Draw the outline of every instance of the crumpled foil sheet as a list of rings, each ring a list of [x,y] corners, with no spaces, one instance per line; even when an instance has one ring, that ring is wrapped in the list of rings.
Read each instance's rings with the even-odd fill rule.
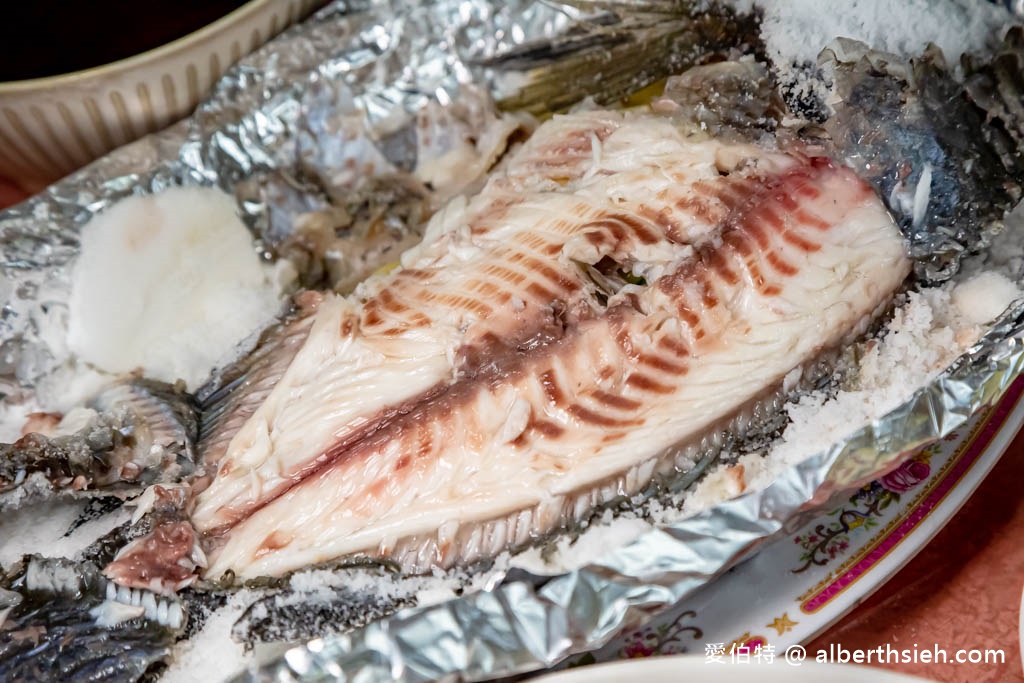
[[[38,385],[70,362],[58,331],[65,325],[70,266],[78,249],[77,230],[100,210],[127,195],[152,193],[173,185],[215,185],[235,194],[244,218],[258,239],[288,230],[294,214],[324,206],[347,188],[343,165],[355,146],[366,145],[396,168],[408,169],[416,162],[406,134],[417,110],[430,100],[443,106],[458,99],[461,89],[476,83],[511,96],[524,78],[492,68],[497,57],[561,35],[571,37],[574,23],[590,18],[602,25],[600,3],[464,0],[423,3],[412,0],[338,0],[240,62],[190,119],[116,151],[0,216],[0,355],[0,394]],[[879,477],[923,445],[949,434],[979,408],[996,400],[1024,366],[1024,303],[1007,313],[998,325],[936,381],[916,393],[907,403],[831,448],[789,469],[766,490],[750,493],[643,536],[578,570],[549,578],[518,573],[489,590],[431,607],[409,609],[347,635],[315,640],[247,676],[263,680],[424,681],[442,679],[486,680],[549,667],[571,654],[598,648],[626,629],[633,628],[706,583],[778,534],[797,528],[836,493]],[[657,1],[630,3],[641,10]]]
[[[337,0],[302,24],[288,30],[232,68],[190,119],[119,149],[52,186],[39,195],[0,214],[0,299],[6,302],[0,314],[0,393],[16,396],[46,380],[69,361],[60,330],[66,329],[71,263],[78,250],[78,228],[104,208],[131,194],[150,194],[175,185],[218,186],[237,197],[243,218],[258,239],[288,232],[295,214],[329,206],[330,197],[340,195],[357,180],[345,172],[345,161],[355,155],[384,159],[405,171],[415,165],[416,145],[409,142],[416,111],[431,100],[445,106],[458,99],[461,87],[489,80],[481,63],[519,45],[557,35],[585,14],[571,6],[530,0],[504,2],[443,0],[432,4],[408,0]],[[382,175],[388,171],[387,164],[377,164]]]

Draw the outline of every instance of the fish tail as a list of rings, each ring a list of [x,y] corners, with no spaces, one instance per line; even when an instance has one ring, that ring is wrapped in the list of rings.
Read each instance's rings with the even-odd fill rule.
[[[521,110],[540,115],[560,110],[588,97],[601,104],[607,104],[633,94],[715,54],[742,46],[758,46],[757,21],[755,15],[742,15],[722,5],[680,1],[643,0],[638,2],[616,0],[603,2],[567,2],[581,14],[562,35],[539,42],[523,44],[487,60],[481,64],[497,74],[499,107],[506,110]],[[503,82],[509,82],[508,93],[504,94]]]

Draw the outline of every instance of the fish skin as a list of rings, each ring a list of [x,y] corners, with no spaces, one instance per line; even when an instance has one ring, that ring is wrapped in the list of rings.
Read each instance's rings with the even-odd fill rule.
[[[172,626],[158,621],[155,611],[139,607],[145,594],[132,595],[133,606],[126,599],[111,600],[112,585],[101,577],[98,567],[88,562],[51,559],[30,556],[6,575],[0,577],[0,655],[0,678],[6,681],[35,680],[90,681],[136,680],[152,667],[167,657],[183,624]],[[155,607],[158,599],[170,606],[178,601],[159,598],[151,601]],[[114,615],[116,623],[104,622],[103,613]],[[178,602],[178,617],[184,619]]]
[[[847,339],[885,303],[910,271],[898,230],[870,188],[849,170],[826,160],[706,139],[664,117],[618,112],[585,112],[548,121],[475,198],[444,210],[429,224],[424,244],[406,254],[400,272],[370,282],[349,298],[322,301],[306,343],[272,394],[230,444],[217,477],[195,500],[192,521],[208,537],[212,579],[229,570],[241,578],[276,574],[355,553],[386,557],[401,545],[403,568],[412,571],[482,559],[521,541],[549,534],[615,495],[636,493],[659,471],[688,470],[693,462],[659,462],[658,456],[740,410],[792,370]],[[648,280],[649,286],[625,284],[615,292],[591,271],[610,261]],[[434,538],[415,552],[401,544],[408,537]],[[631,491],[601,490],[627,474]],[[493,521],[488,538],[474,537],[471,526]],[[301,432],[277,432],[281,425],[301,425]]]
[[[349,588],[343,581],[349,577],[343,569],[330,575],[332,585],[318,585],[314,588],[296,588],[290,585],[274,590],[249,606],[232,627],[232,638],[250,647],[259,642],[302,642],[314,638],[351,631],[406,607],[416,605],[414,585],[398,587],[386,594],[379,595]],[[394,576],[382,570],[365,569],[372,572],[380,582],[395,581]]]

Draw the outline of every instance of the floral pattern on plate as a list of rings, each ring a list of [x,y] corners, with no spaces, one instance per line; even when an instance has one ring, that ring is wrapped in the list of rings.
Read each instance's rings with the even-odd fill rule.
[[[558,668],[573,667],[597,662],[667,654],[711,654],[715,660],[764,652],[778,653],[792,645],[808,641],[841,618],[900,569],[943,527],[991,470],[1024,421],[1024,378],[1019,378],[998,404],[978,414],[965,426],[942,441],[925,448],[899,468],[854,492],[840,505],[818,516],[791,536],[769,546],[642,629],[614,641],[600,651],[575,656]]]

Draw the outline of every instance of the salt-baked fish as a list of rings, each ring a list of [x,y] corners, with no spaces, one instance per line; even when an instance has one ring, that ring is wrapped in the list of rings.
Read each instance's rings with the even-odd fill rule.
[[[871,188],[851,171],[826,159],[713,140],[664,116],[597,110],[557,117],[543,125],[482,192],[441,212],[430,222],[424,243],[406,254],[399,272],[367,282],[350,298],[327,295],[317,305],[302,344],[272,390],[215,458],[218,473],[195,500],[192,522],[207,538],[212,578],[229,571],[240,577],[272,575],[355,553],[394,558],[409,572],[478,560],[556,529],[616,496],[636,494],[657,473],[694,466],[671,447],[695,441],[780,387],[786,375],[862,331],[873,314],[886,305],[911,268],[899,230]]]
[[[829,350],[857,337],[915,266],[924,277],[945,277],[1020,197],[1020,92],[1004,69],[968,64],[966,90],[954,82],[935,53],[909,64],[849,48],[824,55],[838,94],[819,126],[783,127],[786,110],[765,68],[749,60],[707,66],[671,80],[648,111],[581,111],[551,119],[491,174],[485,187],[469,199],[457,198],[432,218],[424,242],[404,255],[400,270],[367,281],[351,295],[304,291],[286,321],[266,333],[255,353],[200,392],[199,467],[184,485],[154,487],[141,499],[140,520],[100,539],[70,571],[89,577],[87,630],[123,618],[110,632],[138,641],[140,653],[112,659],[115,665],[136,672],[165,652],[159,607],[178,617],[200,590],[212,595],[234,578],[278,576],[297,568],[339,558],[381,558],[410,572],[488,559],[504,549],[541,540],[615,499],[647,490],[652,481],[685,482],[713,458],[720,435],[742,436],[753,415],[767,409]],[[36,591],[21,575],[4,579],[0,593],[0,671],[21,672],[23,644],[11,639],[46,616],[24,597]],[[271,594],[235,624],[241,641],[274,632],[290,638],[315,634],[276,623],[303,609],[294,596]],[[575,34],[570,42],[624,59],[631,57],[612,26],[601,41]],[[549,77],[567,99],[584,94],[564,71],[538,69],[534,103]],[[362,261],[354,271],[325,262],[311,269],[315,280],[357,277],[372,269]],[[338,593],[334,596],[380,614],[413,599],[401,591],[391,607]],[[88,654],[77,650],[48,662],[52,671],[70,661],[87,669]],[[624,60],[612,76],[618,89],[639,66]],[[326,257],[318,237],[308,251],[312,263]],[[997,64],[1020,54],[1020,44],[1011,40]],[[117,589],[98,582],[94,565],[102,565]],[[182,604],[153,595],[182,589]],[[264,240],[282,254],[297,245]],[[48,648],[63,641],[35,630]],[[329,243],[339,232],[334,224],[322,231]],[[948,269],[935,269],[936,256],[948,257]],[[314,618],[314,628],[339,628]]]
[[[399,271],[365,282],[353,295],[305,294],[296,313],[210,402],[201,445],[206,471],[195,483],[189,515],[210,563],[205,577],[280,575],[300,567],[353,555],[387,559],[412,572],[481,560],[562,529],[614,498],[643,491],[654,478],[684,475],[707,459],[709,435],[741,433],[749,414],[827,350],[850,340],[887,304],[912,267],[907,250],[937,258],[952,243],[960,252],[1019,197],[1020,166],[989,143],[935,129],[926,114],[936,97],[953,89],[937,55],[901,67],[849,46],[844,54],[830,53],[837,85],[855,102],[876,89],[900,135],[890,139],[866,136],[858,110],[839,102],[822,135],[783,131],[764,68],[750,62],[704,66],[670,82],[650,111],[583,111],[547,121],[470,200],[456,200],[432,218],[422,244],[404,255]],[[126,585],[160,588],[159,569],[138,555],[141,545],[109,565],[107,575]],[[891,162],[912,131],[928,140],[927,155],[911,149],[898,169]],[[967,101],[949,109],[964,120],[981,121],[983,113]],[[931,187],[963,191],[965,201],[953,207]],[[866,181],[840,162],[854,151]],[[904,234],[877,194],[881,191]]]

